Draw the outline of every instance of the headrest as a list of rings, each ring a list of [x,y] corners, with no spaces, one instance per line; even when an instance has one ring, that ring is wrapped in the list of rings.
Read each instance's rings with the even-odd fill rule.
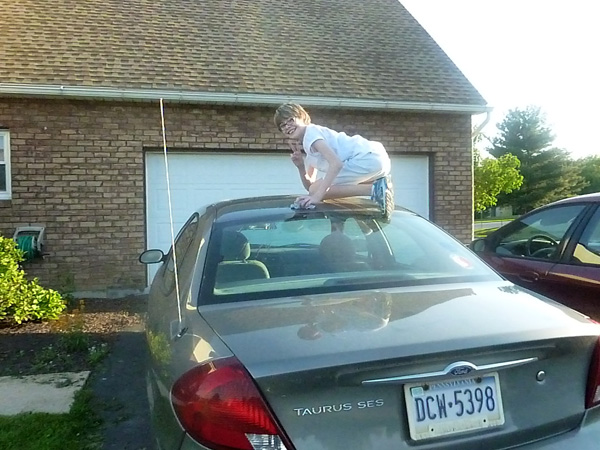
[[[235,231],[224,231],[223,233],[221,245],[221,255],[225,261],[245,260],[250,256],[251,248],[246,238],[242,233]]]
[[[334,231],[321,241],[319,249],[321,257],[325,260],[326,263],[350,263],[354,261],[356,257],[354,244],[351,238],[339,231]]]

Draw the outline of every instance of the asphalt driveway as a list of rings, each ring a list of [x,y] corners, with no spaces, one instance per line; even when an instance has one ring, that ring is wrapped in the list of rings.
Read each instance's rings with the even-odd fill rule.
[[[121,332],[110,353],[99,369],[94,371],[90,379],[90,386],[99,405],[98,411],[104,422],[103,450],[155,450],[155,445],[151,437],[149,408],[146,390],[145,376],[147,352],[145,344],[145,336],[142,329],[137,329],[131,331]]]

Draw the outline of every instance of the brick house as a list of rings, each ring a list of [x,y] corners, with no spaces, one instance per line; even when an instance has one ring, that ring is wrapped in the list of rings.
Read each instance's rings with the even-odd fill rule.
[[[295,101],[306,107],[315,122],[382,141],[393,158],[396,202],[423,214],[465,242],[472,238],[471,116],[489,111],[484,98],[397,0],[298,0],[289,5],[276,0],[200,1],[111,0],[107,1],[24,0],[4,5],[0,43],[0,234],[11,237],[18,227],[30,225],[44,226],[44,257],[27,262],[27,272],[45,285],[60,288],[67,282],[79,293],[109,296],[144,290],[151,275],[136,259],[145,248],[168,246],[166,228],[164,152],[160,102],[162,98],[176,229],[202,202],[275,192],[302,193],[302,187],[289,160],[287,146],[272,123],[273,110],[284,101]]]

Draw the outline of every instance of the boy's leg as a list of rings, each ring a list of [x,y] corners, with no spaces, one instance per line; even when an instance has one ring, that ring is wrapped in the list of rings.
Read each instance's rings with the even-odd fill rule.
[[[377,155],[371,154],[364,158],[352,159],[345,162],[342,169],[326,193],[323,199],[327,199],[358,196],[369,196],[379,205],[386,220],[389,220],[394,209],[394,197],[391,177],[389,174],[390,166],[389,157],[387,155]],[[313,193],[318,187],[321,180],[316,180],[311,187],[308,193]]]
[[[348,197],[359,196],[370,196],[372,187],[371,189],[372,183],[367,184],[347,185],[333,185],[329,188],[325,194],[324,199],[328,199]]]
[[[390,167],[388,163],[389,158],[379,155],[370,154],[350,159],[345,161],[342,168],[333,182],[333,185],[348,185],[371,184],[377,179],[389,173]]]

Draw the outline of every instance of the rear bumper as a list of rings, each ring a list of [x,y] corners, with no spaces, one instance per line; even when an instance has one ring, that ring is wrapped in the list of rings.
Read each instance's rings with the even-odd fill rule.
[[[532,443],[519,446],[514,449],[522,450],[564,450],[568,449],[573,450],[598,450],[600,439],[600,406],[588,411],[587,411],[580,426],[572,431],[539,441]],[[182,443],[180,450],[208,450],[207,448],[193,441],[190,437],[186,435]]]
[[[596,407],[586,412],[580,426],[572,431],[539,441],[521,446],[516,448],[526,450],[563,450],[567,449],[578,450],[598,450],[600,443],[600,407]]]

